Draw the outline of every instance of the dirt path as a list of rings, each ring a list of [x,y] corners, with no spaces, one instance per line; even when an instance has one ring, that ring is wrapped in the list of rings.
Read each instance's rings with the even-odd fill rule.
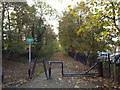
[[[19,86],[19,88],[24,88],[22,87],[27,88],[95,88],[96,86],[96,84],[88,81],[86,80],[84,80],[79,77],[62,77],[61,74],[61,68],[59,64],[55,65],[53,65],[52,68],[52,79],[48,80],[45,79],[45,74],[43,73],[38,77],[28,82],[23,85]],[[64,64],[64,73],[75,73],[85,70],[87,67],[82,64],[79,61],[79,63],[71,58],[69,57],[62,56],[62,54],[60,53],[56,53],[53,58],[53,61],[62,61]]]

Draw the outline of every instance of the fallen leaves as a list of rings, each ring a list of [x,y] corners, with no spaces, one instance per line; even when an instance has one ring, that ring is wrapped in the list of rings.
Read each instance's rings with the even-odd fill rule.
[[[79,84],[81,82],[76,82],[76,84]]]
[[[108,88],[108,86],[102,85],[98,86],[98,85],[94,88]]]
[[[24,79],[19,79],[19,81],[23,82],[27,82],[27,80],[23,78]]]
[[[57,78],[61,81],[63,80],[61,78]]]
[[[75,67],[78,68],[78,66]]]
[[[77,85],[75,85],[74,88],[81,88]]]
[[[98,84],[95,88],[99,88]]]

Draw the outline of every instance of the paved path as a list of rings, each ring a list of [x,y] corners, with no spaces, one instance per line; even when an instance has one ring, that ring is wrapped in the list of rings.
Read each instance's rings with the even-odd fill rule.
[[[20,88],[24,88],[22,87],[27,88],[79,88],[77,87],[82,88],[94,88],[95,86],[95,84],[89,82],[79,78],[75,78],[69,77],[71,78],[65,77],[61,77],[61,74],[59,73],[60,71],[60,69],[53,69],[52,72],[53,72],[52,75],[52,79],[48,80],[45,79],[45,77],[44,73],[40,75],[41,76],[33,80],[31,80],[31,81],[24,84],[25,85],[20,86]]]
[[[43,73],[38,77],[34,79],[32,79],[32,80],[28,82],[23,85],[19,86],[19,88],[94,88],[96,87],[95,83],[92,83],[88,81],[86,81],[82,79],[79,78],[81,77],[62,77],[61,74],[61,66],[60,68],[59,64],[55,65],[53,65],[52,70],[52,79],[48,80],[45,79],[45,74]],[[68,73],[74,73],[77,72],[72,69],[65,66],[64,69],[65,72]],[[60,61],[60,60],[62,56],[60,55],[62,54],[56,54],[58,55],[54,58],[56,61]],[[63,61],[66,65],[67,64],[65,60],[65,62]],[[61,61],[64,59],[62,57],[62,60]]]

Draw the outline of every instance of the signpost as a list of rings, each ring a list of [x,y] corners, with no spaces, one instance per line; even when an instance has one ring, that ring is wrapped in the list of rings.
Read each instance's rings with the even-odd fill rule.
[[[32,45],[34,41],[31,37],[31,39],[26,39],[26,44],[29,44],[29,71],[28,69],[29,78],[33,78],[31,76],[31,43]]]

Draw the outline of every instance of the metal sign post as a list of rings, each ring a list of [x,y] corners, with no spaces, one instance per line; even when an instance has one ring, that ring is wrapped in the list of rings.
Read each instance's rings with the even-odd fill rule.
[[[31,61],[31,44],[29,44],[29,64]]]
[[[29,74],[29,78],[33,78],[31,76],[31,44],[29,44],[29,72],[28,70]]]
[[[29,66],[28,75],[30,79],[32,78],[31,67],[31,61],[32,63],[31,58],[31,44],[33,44],[34,40],[32,39],[26,39],[26,43],[29,44]]]

